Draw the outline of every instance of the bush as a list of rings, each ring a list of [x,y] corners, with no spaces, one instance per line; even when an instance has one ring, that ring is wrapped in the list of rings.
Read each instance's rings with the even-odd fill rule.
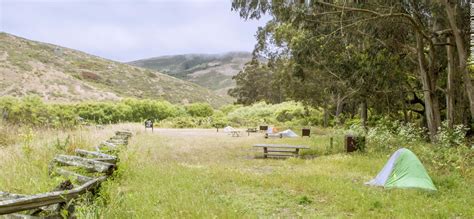
[[[232,104],[229,104],[222,106],[219,110],[224,114],[226,115],[238,109],[239,108],[243,107],[242,105]]]
[[[205,103],[196,103],[183,106],[177,106],[165,101],[153,100],[126,99],[114,102],[84,102],[72,104],[45,104],[39,97],[31,96],[20,99],[9,97],[0,97],[0,112],[5,121],[14,124],[38,127],[72,127],[83,124],[110,124],[124,122],[142,122],[150,118],[164,127],[212,127],[229,125],[236,126],[255,126],[265,124],[286,127],[296,127],[306,125],[317,125],[321,119],[321,111],[310,107],[305,108],[303,104],[295,102],[286,102],[272,105],[262,102],[250,106],[228,105],[214,111],[210,105]]]
[[[317,125],[322,121],[321,112],[317,109],[309,107],[305,108],[303,104],[291,101],[289,102],[285,102],[278,104],[269,104],[262,102],[249,106],[233,108],[227,115],[227,119],[234,125],[239,126],[245,125],[246,126],[255,126],[263,124],[269,124],[282,126],[286,126]],[[231,107],[227,107],[223,110],[224,112]]]
[[[465,145],[465,140],[466,128],[462,126],[457,126],[453,129],[448,129],[444,122],[437,136],[438,142],[435,144],[430,144],[426,142],[427,136],[424,136],[426,132],[424,128],[420,128],[410,123],[404,123],[397,121],[390,121],[382,118],[375,127],[369,128],[366,134],[368,142],[368,152],[379,152],[385,154],[392,154],[397,148],[406,147],[413,151],[420,159],[424,164],[446,174],[454,172],[466,177],[473,177],[474,157],[474,151]],[[365,132],[361,126],[355,124],[349,129],[354,133],[362,136]]]
[[[222,128],[228,125],[229,123],[229,121],[223,116],[213,116],[211,119],[211,126],[215,128]]]
[[[191,128],[198,127],[192,117],[175,117],[173,118],[169,118],[161,121],[159,124],[160,127],[179,128]]]
[[[437,170],[446,174],[458,173],[463,176],[467,178],[474,178],[474,150],[473,150],[466,146],[450,147],[437,146],[429,145],[419,145],[411,148],[425,164],[428,164],[433,167]]]
[[[444,147],[453,147],[463,145],[466,143],[466,134],[468,130],[468,128],[461,124],[462,125],[458,125],[454,126],[451,130],[448,126],[447,121],[443,121],[442,125],[439,130],[436,137],[437,142],[435,143],[439,146]]]
[[[209,104],[205,103],[192,103],[194,104],[190,104],[185,107],[187,114],[194,117],[207,117],[212,116],[214,111],[212,107]]]
[[[403,123],[399,121],[391,121],[383,119],[373,127],[369,128],[366,132],[360,124],[356,124],[352,125],[350,129],[355,131],[359,135],[366,135],[367,139],[369,143],[369,151],[381,151],[390,150],[401,147],[405,147],[408,145],[423,141],[426,138],[424,129],[418,127],[414,124],[410,123]]]
[[[117,102],[85,102],[74,104],[45,104],[38,96],[28,96],[20,99],[11,97],[4,97],[0,98],[0,112],[3,120],[9,123],[20,125],[24,125],[38,127],[73,127],[80,124],[79,120],[84,120],[85,123],[90,123],[103,124],[125,122],[141,122],[146,119],[152,119],[156,121],[160,121],[169,117],[185,115],[185,111],[167,101],[147,100],[127,99]]]

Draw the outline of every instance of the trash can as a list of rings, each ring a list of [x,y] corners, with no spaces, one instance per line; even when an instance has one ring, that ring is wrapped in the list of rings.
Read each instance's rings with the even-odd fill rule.
[[[310,129],[308,128],[303,128],[302,131],[302,137],[306,136],[310,137]]]
[[[365,137],[363,136],[358,136],[349,134],[345,136],[345,144],[346,150],[348,153],[353,152],[358,150],[360,151],[364,151],[365,147]]]

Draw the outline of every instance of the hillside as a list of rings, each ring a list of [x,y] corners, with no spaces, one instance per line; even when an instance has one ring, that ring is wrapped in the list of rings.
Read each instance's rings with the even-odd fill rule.
[[[114,100],[126,97],[161,99],[167,100],[173,103],[208,102],[215,106],[221,105],[232,101],[226,96],[219,96],[214,92],[202,87],[152,70],[140,68],[94,56],[78,51],[54,45],[32,41],[5,33],[0,33],[0,95],[23,96],[31,94],[37,94],[47,101],[54,101],[63,102],[89,100]]]
[[[226,94],[227,90],[235,86],[235,82],[232,80],[232,76],[236,75],[252,57],[251,53],[245,52],[229,52],[231,53],[219,54],[192,54],[169,56],[164,56],[153,58],[134,61],[129,63],[129,64],[150,69],[157,70],[166,74],[185,80],[192,82],[216,91],[222,94]]]

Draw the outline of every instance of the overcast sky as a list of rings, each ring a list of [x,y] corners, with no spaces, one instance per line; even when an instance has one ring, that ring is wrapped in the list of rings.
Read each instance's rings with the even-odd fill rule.
[[[258,26],[262,26],[269,18],[267,17],[258,21],[243,21],[235,11],[231,11],[231,0],[0,0],[0,31],[9,33],[33,40],[51,43],[79,50],[99,56],[118,61],[127,61],[164,55],[192,53],[219,53],[231,51],[251,51],[256,41],[254,36]]]

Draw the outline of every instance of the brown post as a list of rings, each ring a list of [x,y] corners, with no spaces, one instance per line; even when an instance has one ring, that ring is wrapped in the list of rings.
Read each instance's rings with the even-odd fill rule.
[[[356,141],[354,136],[350,135],[346,135],[345,138],[345,144],[346,150],[348,153],[356,151],[357,149]]]
[[[308,128],[303,128],[302,131],[302,137],[306,136],[310,137],[310,129]]]
[[[267,158],[267,152],[268,154],[267,148],[268,147],[264,147],[264,158]]]
[[[360,136],[346,135],[345,138],[345,144],[347,153],[359,150],[360,151],[364,151],[365,149],[365,138],[364,136]]]

